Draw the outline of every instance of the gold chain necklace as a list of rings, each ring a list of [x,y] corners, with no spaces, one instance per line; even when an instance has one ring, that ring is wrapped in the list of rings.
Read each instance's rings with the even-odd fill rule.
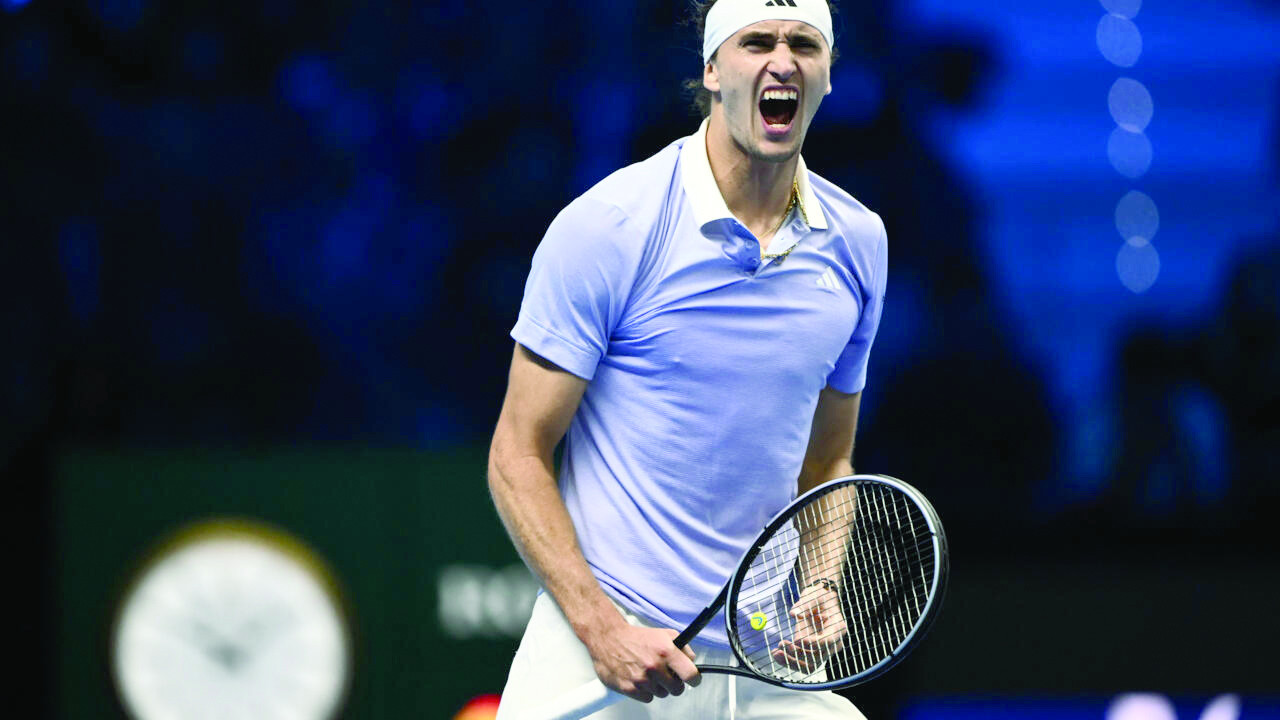
[[[783,215],[778,224],[773,230],[770,236],[775,236],[789,217],[794,209],[799,206],[801,214],[807,224],[807,215],[804,210],[803,205],[799,201],[798,181],[793,178],[793,186],[788,205]],[[762,253],[762,260],[776,260],[779,265],[798,246],[799,242],[798,240],[783,252],[774,254]]]

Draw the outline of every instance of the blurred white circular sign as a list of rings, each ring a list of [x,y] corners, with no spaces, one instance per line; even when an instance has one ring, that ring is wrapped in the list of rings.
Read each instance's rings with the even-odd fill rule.
[[[111,663],[117,689],[126,711],[137,720],[159,720],[206,717],[269,720],[329,720],[337,715],[348,688],[351,659],[347,618],[333,577],[314,553],[287,534],[252,522],[220,520],[197,524],[163,543],[130,583],[120,602],[112,636]]]

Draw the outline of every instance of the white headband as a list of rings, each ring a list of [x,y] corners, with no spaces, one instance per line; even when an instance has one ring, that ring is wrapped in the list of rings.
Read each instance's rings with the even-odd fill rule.
[[[833,23],[827,0],[718,0],[709,10],[705,24],[703,53],[704,63],[709,63],[711,58],[722,43],[744,27],[765,20],[793,20],[807,23],[819,31],[827,41],[829,48],[834,48]]]

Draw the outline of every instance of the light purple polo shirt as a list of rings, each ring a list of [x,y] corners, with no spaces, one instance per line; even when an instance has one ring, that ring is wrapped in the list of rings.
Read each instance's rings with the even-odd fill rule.
[[[819,393],[828,385],[847,394],[861,390],[883,303],[887,262],[886,235],[880,217],[800,163],[799,179],[804,215],[794,211],[767,249],[774,254],[796,245],[784,262],[762,260],[758,241],[728,210],[714,180],[705,152],[706,121],[695,135],[677,141],[649,159],[617,171],[568,205],[552,222],[534,257],[513,339],[589,383],[567,433],[559,484],[587,561],[606,591],[625,607],[657,623],[681,630],[713,599],[765,522],[793,498]],[[715,620],[699,638],[727,647],[723,620]]]

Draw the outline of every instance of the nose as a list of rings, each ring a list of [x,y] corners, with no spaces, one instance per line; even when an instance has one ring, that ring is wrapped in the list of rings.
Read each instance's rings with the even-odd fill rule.
[[[794,54],[787,42],[783,41],[775,45],[767,66],[768,72],[780,82],[785,82],[797,71],[797,67]]]

